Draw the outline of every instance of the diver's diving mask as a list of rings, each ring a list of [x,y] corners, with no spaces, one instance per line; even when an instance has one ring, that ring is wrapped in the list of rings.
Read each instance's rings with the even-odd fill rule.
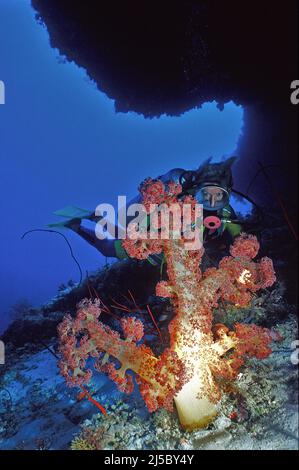
[[[229,194],[227,190],[214,183],[209,183],[207,182],[197,190],[195,197],[198,203],[203,205],[203,209],[211,211],[217,211],[221,209],[226,206],[229,202]]]

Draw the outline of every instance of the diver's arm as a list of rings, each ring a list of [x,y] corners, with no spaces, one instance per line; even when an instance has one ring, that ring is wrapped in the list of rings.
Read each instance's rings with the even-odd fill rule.
[[[181,168],[175,168],[158,177],[158,179],[162,180],[164,184],[165,183],[169,181],[173,181],[177,183],[179,182],[180,176],[187,171]]]
[[[171,181],[179,182],[180,177],[186,170],[179,168],[174,168],[166,173],[155,178],[160,180],[164,183]],[[140,194],[138,194],[127,203],[126,207],[127,207],[132,204],[137,203],[141,203],[142,199]]]

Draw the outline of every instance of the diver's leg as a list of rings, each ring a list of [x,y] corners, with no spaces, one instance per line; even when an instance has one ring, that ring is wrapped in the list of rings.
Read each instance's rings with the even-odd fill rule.
[[[72,219],[67,226],[100,252],[106,257],[117,257],[115,246],[115,240],[111,239],[104,239],[102,240],[97,238],[94,229],[88,228],[81,225],[81,219]]]
[[[95,234],[94,230],[84,227],[80,226],[76,233],[79,235],[100,252],[106,257],[117,257],[115,249],[115,240],[111,239],[98,239]]]

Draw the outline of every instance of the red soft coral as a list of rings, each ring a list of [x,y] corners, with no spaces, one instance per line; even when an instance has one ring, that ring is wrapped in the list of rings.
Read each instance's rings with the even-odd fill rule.
[[[185,239],[149,239],[145,231],[146,238],[130,237],[123,241],[123,246],[131,258],[144,259],[153,254],[163,251],[166,263],[168,280],[159,282],[156,287],[156,294],[163,297],[169,297],[173,307],[174,315],[169,325],[170,346],[157,358],[149,347],[139,343],[143,337],[143,325],[136,317],[126,317],[120,320],[125,339],[118,333],[100,321],[101,309],[100,302],[84,301],[79,306],[77,316],[74,320],[68,315],[59,327],[61,360],[60,369],[70,386],[85,383],[91,378],[91,370],[85,370],[85,363],[89,356],[98,357],[96,369],[107,373],[122,391],[129,393],[133,390],[132,376],[127,370],[134,371],[142,396],[151,412],[162,406],[171,411],[174,397],[176,402],[184,395],[185,385],[188,391],[177,407],[180,414],[189,409],[190,402],[198,404],[203,397],[212,404],[220,399],[221,393],[216,376],[231,380],[236,377],[247,356],[264,359],[271,353],[270,342],[280,337],[267,329],[254,325],[235,324],[233,332],[224,325],[216,325],[213,332],[213,309],[219,307],[221,301],[233,303],[237,307],[248,306],[255,291],[272,285],[275,281],[275,274],[271,259],[264,258],[259,262],[252,261],[258,255],[259,245],[256,236],[243,234],[235,240],[230,250],[231,255],[222,259],[218,267],[210,268],[202,275],[199,267],[205,250],[201,246],[193,250],[186,249]],[[181,186],[170,182],[166,185],[158,180],[147,179],[140,189],[147,211],[151,209],[151,204],[171,204],[176,202],[181,210],[185,202],[196,208],[196,201],[190,196],[177,198],[181,193]],[[193,426],[193,415],[187,412],[187,425]],[[191,393],[188,388],[193,379],[196,385]],[[134,235],[135,226],[130,226],[129,234]],[[161,218],[155,229],[162,230]]]
[[[173,296],[174,295],[172,286],[166,281],[160,281],[156,286],[156,295],[162,297],[169,298]]]
[[[124,335],[127,340],[137,342],[141,340],[144,335],[144,331],[143,324],[140,320],[135,317],[125,317],[121,319],[121,326],[124,333]]]

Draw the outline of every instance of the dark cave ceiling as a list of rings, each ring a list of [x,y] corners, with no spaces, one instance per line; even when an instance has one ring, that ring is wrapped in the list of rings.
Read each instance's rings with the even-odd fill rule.
[[[84,1],[62,0],[31,0],[39,18],[45,23],[50,35],[51,45],[59,49],[60,53],[84,68],[100,89],[115,101],[116,111],[135,111],[151,117],[164,113],[175,115],[208,101],[215,100],[221,104],[230,100],[243,104],[258,102],[272,103],[279,101],[291,81],[296,78],[297,20],[297,0],[288,0],[288,6],[280,1],[193,0],[177,1],[138,1],[134,0],[101,2],[94,0]]]

